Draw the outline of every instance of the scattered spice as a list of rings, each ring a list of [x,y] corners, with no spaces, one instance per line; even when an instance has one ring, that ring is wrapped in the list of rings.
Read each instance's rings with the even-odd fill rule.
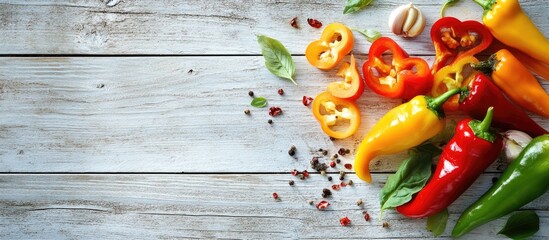
[[[330,203],[324,200],[323,200],[319,202],[316,206],[317,209],[321,210],[327,208],[330,204]]]
[[[345,182],[341,182],[340,185],[341,187],[345,187],[347,184]]]
[[[273,120],[271,119],[269,119],[268,122],[268,124],[273,124]]]
[[[352,168],[352,164],[348,163],[344,165],[345,168],[351,170]]]
[[[322,193],[323,197],[331,196],[332,194],[332,193],[329,189],[325,188],[323,190],[323,195]]]
[[[298,177],[302,180],[306,179],[305,178],[304,174],[298,174]]]
[[[318,152],[322,152],[324,150],[321,148],[319,148]]]
[[[326,175],[326,171],[324,170],[322,170],[321,173],[322,176],[325,176]]]
[[[295,169],[291,171],[292,176],[297,176],[299,173],[300,172],[296,169]]]
[[[337,159],[339,157],[338,154],[334,154],[332,157],[332,159]]]
[[[248,94],[250,97],[254,97],[254,92],[253,91],[249,91]]]
[[[281,108],[277,106],[274,106],[269,108],[269,115],[275,117],[282,113],[282,109]]]
[[[326,156],[328,153],[328,151],[327,150],[323,150],[322,153],[322,155]]]
[[[290,149],[289,148],[288,153],[290,156],[294,156],[296,151],[296,149],[295,145],[292,145]]]
[[[346,154],[346,150],[343,148],[341,148],[338,150],[338,154],[342,156],[344,156]]]
[[[314,204],[313,200],[309,200],[311,199],[307,200],[307,202],[309,205],[313,205]]]
[[[336,163],[333,161],[330,162],[330,167],[333,168],[336,166]]]
[[[328,181],[332,181],[333,178],[330,176],[328,177]]]
[[[311,97],[303,96],[302,101],[303,105],[308,106],[311,104],[314,99]]]
[[[365,221],[369,221],[368,222],[370,221],[370,217],[369,213],[365,212],[364,213],[364,217]]]
[[[345,153],[348,154],[350,154],[350,149],[345,149]]]
[[[355,183],[351,180],[349,180],[347,184],[347,185],[351,186]]]
[[[336,191],[339,190],[340,190],[340,186],[336,184],[335,184],[331,186],[332,189]]]
[[[304,170],[302,173],[304,177],[309,177],[309,174],[307,170]]]
[[[249,109],[245,109],[244,112],[246,115],[250,115],[250,110]]]
[[[293,180],[289,180],[289,182],[288,182],[290,186],[293,186],[294,185],[294,181]]]
[[[345,216],[346,217],[341,218],[340,221],[341,226],[346,226],[350,225],[351,221],[349,218]]]
[[[307,21],[310,26],[314,28],[320,28],[322,27],[322,23],[319,21],[315,19],[308,18]]]
[[[346,174],[346,172],[342,170],[339,172],[340,176],[345,176]]]
[[[339,178],[339,180],[343,181],[345,179],[344,175],[341,175]]]
[[[330,140],[333,141],[336,139],[333,137],[329,137]]]
[[[341,161],[338,157],[338,159],[336,159],[336,163],[339,164],[341,163]]]
[[[363,200],[359,198],[356,203],[357,203],[357,206],[362,206],[363,204]]]
[[[291,19],[290,24],[293,28],[299,28],[298,24],[297,23],[297,17],[295,17]]]
[[[284,94],[284,90],[282,89],[278,89],[277,93],[280,95],[283,95]]]
[[[273,193],[272,194],[273,198],[276,200],[280,199],[279,198],[279,195],[275,192]]]
[[[388,228],[389,226],[389,224],[385,221],[383,221],[382,227],[384,228]]]

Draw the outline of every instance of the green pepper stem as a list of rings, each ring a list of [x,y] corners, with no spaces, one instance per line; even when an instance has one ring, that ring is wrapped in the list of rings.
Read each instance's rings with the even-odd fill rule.
[[[430,108],[436,110],[440,109],[443,104],[451,97],[455,94],[461,91],[461,89],[460,88],[456,88],[448,91],[441,95],[433,99],[428,104]]]
[[[484,13],[491,10],[494,4],[496,4],[496,0],[472,0],[479,5],[484,9]]]
[[[496,59],[496,54],[492,54],[487,60],[476,63],[471,63],[471,67],[476,70],[480,71],[485,74],[489,76],[490,76],[495,69],[498,62],[497,57]]]
[[[488,108],[485,118],[482,121],[478,126],[478,130],[482,132],[489,132],[489,131],[493,117],[493,111],[494,111],[492,106]]]

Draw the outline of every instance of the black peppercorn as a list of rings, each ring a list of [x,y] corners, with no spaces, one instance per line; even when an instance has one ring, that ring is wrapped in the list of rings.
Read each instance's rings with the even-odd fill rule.
[[[269,124],[273,124],[273,120],[271,119],[269,119],[268,122]]]
[[[327,195],[328,196],[332,195],[332,193],[329,189],[325,188],[323,190],[323,194]]]
[[[249,91],[248,94],[251,98],[252,97],[254,96],[254,92],[253,91]]]
[[[294,181],[293,180],[289,180],[289,182],[288,182],[290,186],[293,186],[294,185]]]
[[[341,161],[338,157],[338,159],[336,159],[336,163],[339,164],[341,163]]]
[[[330,175],[328,178],[329,181],[332,181],[332,177]]]

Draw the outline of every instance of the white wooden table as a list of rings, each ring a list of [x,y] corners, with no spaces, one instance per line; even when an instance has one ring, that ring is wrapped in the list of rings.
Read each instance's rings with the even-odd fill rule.
[[[314,96],[337,78],[333,72],[323,72],[313,68],[306,61],[303,54],[308,43],[319,37],[321,30],[308,27],[306,18],[317,18],[325,24],[337,21],[356,28],[380,30],[383,35],[392,37],[410,53],[432,62],[434,51],[427,31],[438,17],[441,1],[416,0],[428,20],[426,31],[418,39],[406,40],[392,35],[385,24],[390,10],[407,1],[374,1],[372,6],[356,14],[342,15],[343,1],[328,0],[306,1],[203,1],[199,0],[177,1],[110,1],[58,0],[0,1],[0,239],[88,239],[257,238],[433,238],[425,228],[425,219],[411,220],[389,210],[379,219],[379,193],[388,175],[396,170],[405,154],[377,158],[372,164],[374,182],[370,186],[361,181],[349,170],[346,179],[355,181],[354,186],[342,188],[329,199],[332,205],[325,211],[319,211],[307,203],[308,199],[319,202],[322,189],[331,185],[325,176],[315,173],[303,181],[290,175],[291,169],[310,170],[309,161],[321,147],[333,155],[340,147],[352,149],[352,154],[342,157],[343,163],[352,163],[357,144],[374,123],[388,110],[401,102],[380,97],[367,90],[359,101],[364,118],[359,131],[350,139],[333,141],[323,134],[308,108],[301,104],[301,96]],[[295,57],[298,87],[275,77],[265,68],[255,34],[264,34],[279,39]],[[443,237],[448,237],[459,214],[491,186],[493,177],[498,177],[505,166],[498,160],[449,208],[450,218]],[[525,0],[520,3],[538,27],[549,37],[549,4],[542,0]],[[549,239],[549,198],[547,194],[524,208],[536,210],[541,219],[541,228],[534,239]],[[267,98],[271,106],[278,105],[285,111],[269,126],[267,110],[250,107],[249,90]],[[482,10],[471,1],[463,1],[446,13],[461,19],[480,19]],[[504,238],[496,234],[505,222],[505,217],[481,227],[465,237],[472,239]],[[361,65],[370,45],[361,35],[355,34],[356,42],[353,52]],[[347,216],[353,221],[350,227],[339,226],[339,218]],[[531,116],[545,128],[549,130],[549,121],[536,116]],[[296,158],[286,154],[291,145],[297,146]],[[291,28],[289,21],[297,16],[300,29]],[[342,165],[328,173],[337,179]],[[364,220],[363,210],[372,216],[370,223]],[[273,201],[272,192],[280,194],[281,201]],[[362,208],[355,204],[360,197],[365,202]],[[286,92],[282,97],[276,93],[280,87]],[[295,187],[288,186],[289,179],[295,180]],[[243,113],[244,109],[251,109],[250,117]],[[382,228],[382,221],[387,221],[389,228]],[[549,89],[548,81],[543,81],[545,89]]]

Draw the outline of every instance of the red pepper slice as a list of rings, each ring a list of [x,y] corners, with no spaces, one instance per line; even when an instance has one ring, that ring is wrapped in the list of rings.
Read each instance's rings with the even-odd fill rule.
[[[387,37],[382,37],[373,42],[369,50],[368,61],[364,62],[363,69],[364,78],[368,87],[378,94],[386,97],[393,98],[410,99],[418,95],[424,94],[431,90],[433,77],[429,69],[428,63],[424,59],[411,57],[393,40]],[[382,54],[389,50],[392,54],[392,60],[388,63],[384,61]]]
[[[436,53],[435,61],[432,67],[432,72],[433,74],[445,66],[452,63],[454,60],[467,55],[472,56],[488,48],[492,42],[493,38],[489,30],[481,23],[473,20],[463,21],[464,22],[452,17],[443,17],[436,21],[433,25],[430,32],[432,42],[433,42]]]
[[[353,102],[348,100],[337,98],[326,92],[322,92],[313,99],[312,110],[315,117],[320,124],[322,129],[327,135],[337,139],[347,138],[356,132],[360,124],[360,111],[358,106]]]
[[[328,85],[327,90],[330,94],[336,97],[348,100],[355,100],[359,98],[362,94],[364,90],[364,83],[356,67],[355,57],[351,54],[351,63],[343,62],[337,74],[345,79],[342,81],[333,82]]]
[[[308,61],[311,65],[323,70],[328,70],[334,68],[343,58],[346,55],[352,50],[354,43],[354,38],[351,30],[343,24],[337,23],[331,23],[324,29],[319,40],[314,41],[309,44],[306,49],[305,55]]]

